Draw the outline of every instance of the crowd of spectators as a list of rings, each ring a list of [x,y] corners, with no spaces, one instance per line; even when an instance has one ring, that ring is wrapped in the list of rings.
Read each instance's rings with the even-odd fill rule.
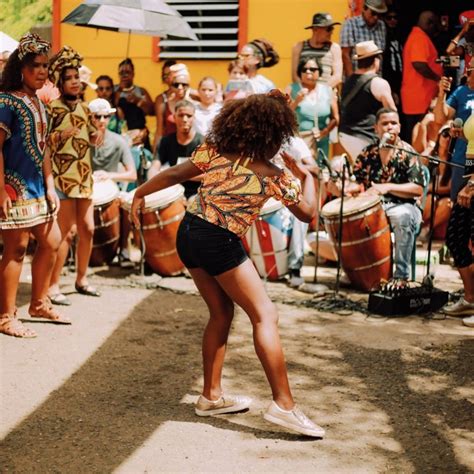
[[[399,31],[399,12],[394,1],[387,7],[385,0],[365,0],[361,14],[340,22],[327,13],[316,12],[307,28],[312,36],[293,45],[291,60],[291,83],[285,87],[291,107],[296,113],[303,152],[301,158],[309,166],[324,167],[331,155],[344,152],[361,176],[360,188],[371,188],[371,182],[364,182],[375,160],[380,159],[383,166],[376,172],[380,184],[400,184],[400,174],[412,185],[403,189],[372,186],[381,195],[394,193],[402,203],[414,204],[428,184],[423,179],[420,159],[413,159],[412,151],[426,154],[436,152],[441,159],[461,166],[452,170],[447,166],[442,167],[436,202],[436,227],[446,231],[451,207],[471,195],[470,160],[466,166],[467,141],[461,127],[474,113],[474,77],[472,60],[474,44],[474,11],[461,13],[459,30],[445,51],[438,51],[435,39],[442,29],[438,16],[430,11],[423,11],[404,42]],[[222,85],[213,77],[192,78],[186,63],[173,60],[163,61],[161,78],[166,89],[153,99],[147,90],[134,82],[135,68],[132,58],[125,58],[118,66],[118,82],[99,71],[93,84],[79,54],[66,46],[50,60],[48,78],[36,92],[47,108],[49,116],[49,141],[55,187],[61,202],[58,218],[61,237],[56,262],[53,267],[48,294],[52,304],[71,304],[59,288],[60,275],[72,241],[77,236],[76,291],[91,296],[100,296],[100,291],[88,284],[87,271],[94,232],[92,190],[92,181],[114,180],[127,192],[142,181],[189,157],[202,142],[225,102],[271,91],[277,86],[261,72],[279,63],[279,56],[270,40],[257,38],[243,45],[228,66],[228,82]],[[450,244],[464,284],[465,296],[452,314],[469,315],[474,309],[474,297],[472,261],[459,246],[468,247],[473,231],[468,229],[462,245],[452,237]],[[386,152],[378,148],[381,139],[404,147],[403,157],[385,157]],[[199,176],[184,184],[186,198],[193,196],[199,185]],[[127,236],[122,237],[120,261],[128,265]],[[409,248],[421,221],[421,212],[410,210],[415,216]],[[94,89],[97,97],[88,104],[83,101],[86,87]],[[403,269],[397,276],[403,280],[408,278],[406,255],[402,255]],[[334,27],[341,24],[340,45],[333,38]],[[147,117],[155,117],[156,129],[148,130]],[[472,223],[472,205],[469,200],[459,205],[469,211]],[[8,55],[0,55],[0,72],[4,70]],[[1,307],[0,313],[12,312],[10,308]],[[4,214],[7,197],[2,192]],[[424,236],[429,217],[425,216]],[[450,124],[460,118],[456,128]],[[367,174],[362,178],[362,163]],[[43,314],[58,316],[49,310]],[[8,92],[2,80],[2,91]],[[299,268],[293,268],[297,277]]]

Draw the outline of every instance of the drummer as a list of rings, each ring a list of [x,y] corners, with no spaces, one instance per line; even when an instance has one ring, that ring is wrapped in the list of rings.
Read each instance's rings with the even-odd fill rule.
[[[110,131],[107,127],[111,117],[115,113],[116,109],[111,107],[108,101],[104,99],[99,98],[93,100],[89,103],[89,107],[93,123],[96,128],[104,133],[104,138],[103,143],[92,147],[92,158],[93,176],[95,181],[101,181],[110,179],[118,183],[136,181],[137,175],[134,161],[130,149],[125,140],[122,136],[114,132]]]
[[[394,110],[387,108],[381,108],[376,115],[375,131],[378,138],[377,141],[365,147],[355,161],[353,172],[356,181],[347,184],[348,194],[356,194],[363,192],[381,197],[383,206],[395,236],[395,253],[394,257],[395,269],[394,277],[396,288],[406,287],[409,279],[410,262],[412,250],[415,242],[416,234],[422,219],[422,213],[416,202],[422,195],[425,183],[421,166],[417,157],[407,152],[415,152],[411,145],[399,139],[400,129],[400,122],[398,113]],[[388,145],[397,147],[396,149],[388,147],[380,147],[382,136]],[[331,186],[331,192],[337,193],[336,186]]]
[[[136,182],[137,178],[137,174],[134,160],[130,148],[124,138],[120,135],[107,129],[109,122],[116,109],[111,107],[109,101],[99,98],[91,101],[89,105],[93,125],[104,134],[104,139],[102,144],[91,147],[93,174],[94,181],[102,181],[110,179],[118,183]],[[128,238],[130,231],[130,225],[128,219],[124,219],[122,214],[120,237],[120,253],[119,258],[121,266],[128,267],[133,265],[130,261],[128,249]]]
[[[186,98],[177,102],[175,106],[174,118],[176,125],[176,132],[164,136],[160,142],[157,152],[157,159],[154,160],[148,172],[148,179],[150,179],[160,171],[164,165],[169,166],[180,164],[188,159],[199,145],[203,143],[204,137],[194,129],[195,105]],[[200,176],[198,176],[182,183],[185,189],[185,196],[187,199],[196,194],[201,180]]]

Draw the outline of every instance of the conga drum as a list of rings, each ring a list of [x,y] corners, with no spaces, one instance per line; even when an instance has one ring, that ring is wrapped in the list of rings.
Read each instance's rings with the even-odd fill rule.
[[[141,214],[141,225],[145,246],[145,260],[155,272],[163,276],[172,276],[180,274],[184,269],[184,265],[179,258],[176,247],[176,238],[179,225],[185,214],[184,197],[184,187],[180,185],[175,185],[151,194],[145,197],[145,206]],[[128,194],[121,205],[125,211],[130,212],[135,189]],[[141,241],[139,234],[136,230],[134,238],[137,242]]]
[[[109,179],[102,181],[95,181],[93,184],[93,194],[92,198],[94,206],[94,223],[95,227],[93,239],[93,247],[89,263],[92,266],[98,266],[111,263],[118,251],[120,234],[120,212],[119,189],[115,182]]]
[[[378,196],[363,195],[356,197],[344,197],[342,228],[341,263],[343,268],[354,287],[366,291],[375,289],[383,279],[387,280],[392,276],[391,243],[391,236],[389,223]],[[339,198],[326,204],[321,211],[327,232],[338,252],[339,222],[341,199]]]
[[[285,276],[288,272],[288,248],[292,233],[291,214],[281,203],[271,197],[262,208],[259,216],[249,229],[242,239],[245,248],[256,268],[260,276],[269,280],[278,280]]]

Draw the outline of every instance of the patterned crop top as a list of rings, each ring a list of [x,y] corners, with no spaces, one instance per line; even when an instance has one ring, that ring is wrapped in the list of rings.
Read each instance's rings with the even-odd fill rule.
[[[192,162],[204,175],[195,201],[188,207],[187,211],[213,224],[218,225],[233,232],[239,236],[243,236],[254,221],[259,215],[261,209],[267,200],[272,197],[280,201],[287,206],[297,204],[301,199],[301,186],[299,180],[284,169],[278,176],[266,177],[261,176],[241,164],[239,159],[234,162],[219,154],[204,143],[194,153],[191,158]]]

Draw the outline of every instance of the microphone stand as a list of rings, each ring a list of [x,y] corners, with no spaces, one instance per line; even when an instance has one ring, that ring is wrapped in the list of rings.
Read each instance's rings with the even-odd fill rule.
[[[340,275],[342,259],[341,260],[342,250],[342,243],[343,221],[343,209],[345,193],[345,185],[347,164],[345,159],[342,167],[341,186],[341,200],[339,212],[339,223],[338,234],[337,265],[336,282],[334,298],[336,299],[338,296],[340,284]]]

